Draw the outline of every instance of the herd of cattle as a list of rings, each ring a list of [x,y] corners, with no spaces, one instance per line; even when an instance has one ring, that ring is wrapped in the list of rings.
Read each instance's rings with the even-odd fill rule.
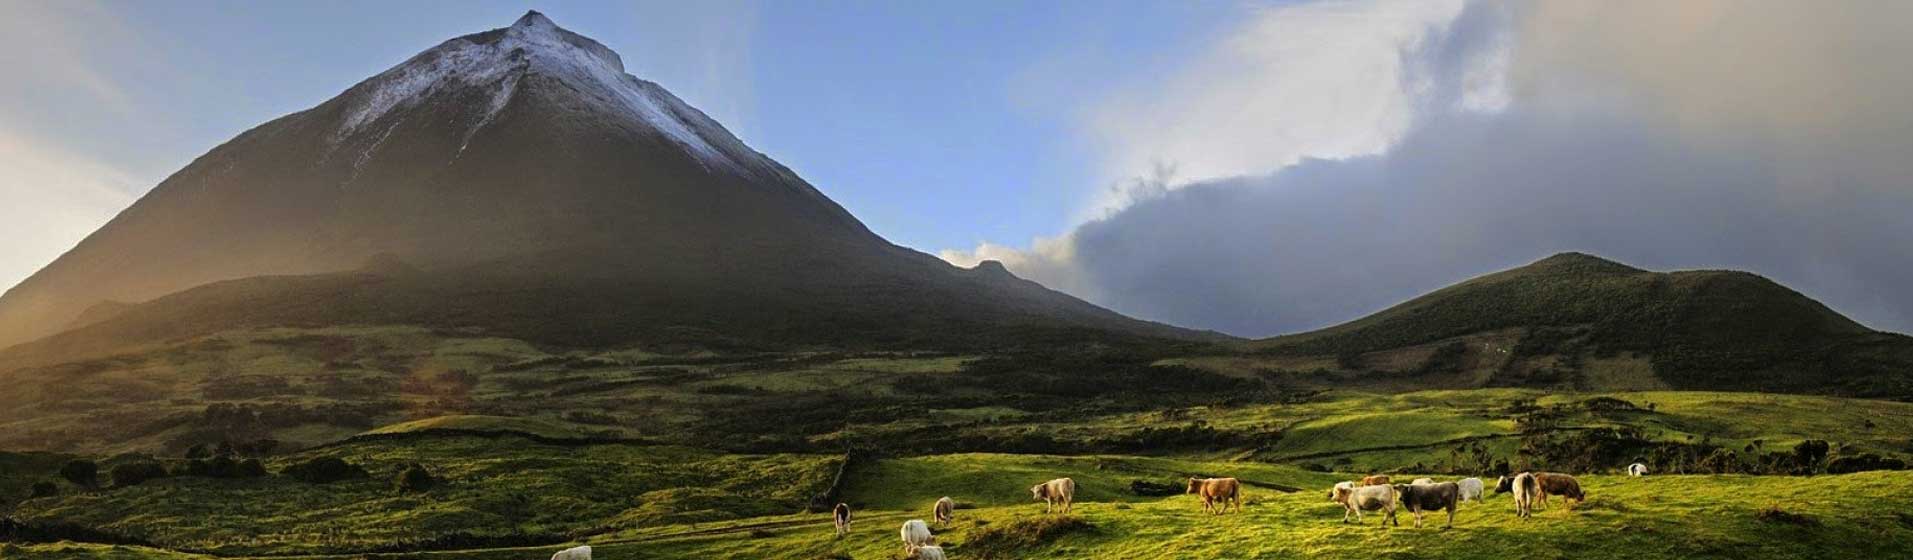
[[[1407,509],[1415,518],[1415,527],[1421,528],[1425,513],[1445,510],[1448,518],[1445,528],[1452,527],[1456,510],[1461,502],[1482,500],[1485,489],[1484,482],[1477,477],[1448,482],[1437,482],[1428,478],[1417,478],[1407,484],[1392,484],[1388,475],[1372,475],[1358,481],[1340,482],[1328,491],[1328,499],[1345,507],[1343,523],[1360,523],[1363,511],[1383,511],[1383,524],[1400,525],[1395,516],[1398,507]],[[1525,472],[1497,478],[1494,493],[1513,493],[1518,517],[1529,518],[1536,503],[1545,507],[1550,494],[1578,502],[1585,500],[1585,494],[1574,476],[1559,473]],[[1238,514],[1242,508],[1241,483],[1237,478],[1190,478],[1185,493],[1200,497],[1204,513],[1225,514],[1232,504]],[[945,560],[944,550],[936,544],[928,522],[918,519],[903,522],[900,533],[905,554],[917,560]],[[1059,478],[1030,487],[1032,499],[1045,502],[1045,512],[1069,512],[1076,489],[1075,480],[1068,478]],[[947,526],[953,519],[955,503],[949,496],[936,501],[932,509],[933,523]],[[848,534],[851,517],[849,505],[839,503],[832,512],[838,537]],[[1644,464],[1636,463],[1626,468],[1630,476],[1644,476],[1648,472]]]
[[[1452,527],[1456,510],[1461,502],[1482,500],[1486,485],[1478,477],[1449,482],[1437,482],[1428,478],[1417,478],[1407,484],[1392,484],[1388,475],[1371,475],[1360,480],[1336,483],[1328,492],[1327,498],[1345,508],[1343,522],[1360,524],[1363,511],[1383,511],[1382,525],[1400,525],[1395,515],[1398,507],[1407,509],[1415,518],[1415,528],[1421,528],[1425,513],[1445,510],[1449,519],[1443,529]],[[1547,505],[1548,496],[1552,495],[1579,502],[1585,500],[1585,494],[1574,477],[1566,474],[1542,472],[1523,472],[1497,478],[1495,494],[1512,493],[1518,517],[1531,517],[1534,504]],[[1200,497],[1204,512],[1219,515],[1226,513],[1232,504],[1238,514],[1242,508],[1241,483],[1237,478],[1190,478],[1185,493]],[[937,545],[929,524],[919,518],[903,522],[900,532],[904,553],[915,560],[946,560],[944,550]],[[1077,486],[1072,478],[1058,478],[1030,487],[1032,499],[1045,502],[1045,513],[1070,511]],[[954,519],[955,501],[946,496],[936,501],[932,508],[932,522],[947,527]],[[840,502],[832,511],[837,537],[848,535],[851,521],[851,508]],[[591,547],[583,546],[555,553],[550,560],[590,560]],[[1625,469],[1630,476],[1647,475],[1647,466],[1636,462]]]

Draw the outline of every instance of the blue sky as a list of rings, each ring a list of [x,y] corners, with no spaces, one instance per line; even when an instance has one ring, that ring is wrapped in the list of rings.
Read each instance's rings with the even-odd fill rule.
[[[620,52],[632,74],[660,83],[805,177],[885,237],[965,266],[993,258],[1024,277],[1134,316],[1258,337],[1343,322],[1455,281],[1566,251],[1585,251],[1651,269],[1733,268],[1767,275],[1873,327],[1913,332],[1913,147],[1911,3],[1696,0],[1533,1],[1461,0],[902,2],[177,2],[0,0],[0,235],[0,286],[9,286],[44,265],[186,162],[253,125],[315,105],[422,50],[455,36],[509,25],[529,7]]]

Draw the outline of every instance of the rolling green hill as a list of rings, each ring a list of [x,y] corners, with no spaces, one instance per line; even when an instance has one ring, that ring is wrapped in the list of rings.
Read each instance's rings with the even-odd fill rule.
[[[1494,273],[1444,288],[1355,321],[1322,330],[1249,342],[1246,360],[1210,360],[1210,365],[1235,369],[1323,373],[1337,381],[1372,373],[1366,382],[1410,388],[1485,386],[1555,387],[1588,390],[1640,389],[1745,390],[1816,393],[1879,397],[1913,397],[1913,337],[1873,331],[1792,290],[1757,275],[1732,271],[1648,272],[1585,254],[1565,252],[1516,269]]]

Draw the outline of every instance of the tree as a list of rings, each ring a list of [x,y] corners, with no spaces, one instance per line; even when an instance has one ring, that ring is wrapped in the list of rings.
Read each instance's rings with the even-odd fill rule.
[[[60,475],[74,484],[89,488],[97,485],[98,469],[97,464],[91,461],[82,459],[76,459],[69,462],[61,468]]]
[[[1794,447],[1794,455],[1796,463],[1807,475],[1816,472],[1830,451],[1830,445],[1824,440],[1810,440],[1803,441]]]
[[[143,461],[126,463],[115,466],[110,472],[114,485],[118,487],[125,487],[138,485],[146,481],[165,477],[168,473],[158,462]]]
[[[418,463],[411,463],[402,470],[396,481],[396,488],[402,492],[423,492],[429,490],[437,484],[437,479],[426,469]]]

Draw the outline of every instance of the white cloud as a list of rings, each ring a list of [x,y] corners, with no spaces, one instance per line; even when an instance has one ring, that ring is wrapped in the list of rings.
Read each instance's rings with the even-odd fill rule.
[[[1181,71],[1094,104],[1085,126],[1105,153],[1104,182],[1119,186],[1092,204],[1091,217],[1120,208],[1140,198],[1121,186],[1164,165],[1174,167],[1181,182],[1168,184],[1172,188],[1195,181],[1270,172],[1306,158],[1342,158],[1379,152],[1395,141],[1411,124],[1418,85],[1403,53],[1415,51],[1459,13],[1464,5],[1460,0],[1367,0],[1350,2],[1319,2],[1250,9],[1244,22]]]

